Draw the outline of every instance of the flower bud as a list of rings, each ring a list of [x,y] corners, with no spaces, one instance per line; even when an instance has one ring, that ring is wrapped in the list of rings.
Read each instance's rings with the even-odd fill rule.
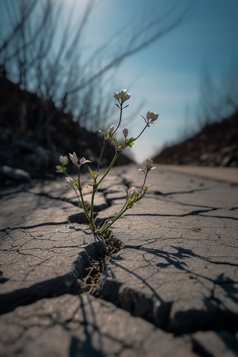
[[[126,89],[122,89],[119,93],[117,92],[113,92],[113,96],[121,103],[119,104],[122,104],[129,99],[130,99],[131,96],[129,92],[128,94]]]
[[[152,123],[156,120],[157,120],[159,116],[160,115],[155,112],[148,111],[146,115],[146,117],[148,121],[148,123]]]
[[[78,158],[75,152],[73,154],[69,153],[69,156],[72,162],[77,164],[78,162]]]
[[[59,156],[59,160],[63,165],[64,166],[68,164],[68,157],[66,156],[61,156],[63,155]]]
[[[125,127],[122,131],[123,134],[125,138],[128,136],[128,129],[126,128]]]
[[[143,169],[138,169],[144,172],[145,174],[151,171],[152,170],[153,170],[157,167],[152,167],[153,163],[153,160],[148,158],[147,158],[145,162],[146,167]]]
[[[109,135],[112,135],[114,131],[114,127],[115,126],[111,125],[108,130]]]
[[[130,93],[126,93],[126,89],[120,91],[120,95],[122,103],[129,99],[130,97]]]
[[[115,99],[119,100],[120,98],[120,94],[117,92],[113,92],[113,97],[114,95]]]
[[[122,101],[122,104],[125,100],[126,94],[126,89],[122,90],[120,92],[120,97]]]
[[[147,158],[145,162],[146,167],[147,169],[150,168],[153,164],[153,160],[152,160],[148,158]]]

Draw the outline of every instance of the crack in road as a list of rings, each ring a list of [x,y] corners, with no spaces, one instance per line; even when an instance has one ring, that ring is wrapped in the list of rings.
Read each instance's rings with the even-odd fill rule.
[[[159,195],[166,196],[180,194],[186,194],[198,192],[205,191],[209,190],[209,188],[204,188],[202,189],[197,189],[185,191],[177,191],[165,193],[160,192],[162,191],[156,191],[158,190],[153,191],[155,195]]]

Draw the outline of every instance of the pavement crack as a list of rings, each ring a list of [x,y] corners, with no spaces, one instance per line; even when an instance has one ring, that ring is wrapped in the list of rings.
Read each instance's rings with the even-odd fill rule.
[[[188,213],[178,215],[174,214],[169,214],[151,213],[137,213],[133,214],[133,213],[125,215],[128,216],[141,216],[158,217],[185,217],[193,215],[199,215],[200,213],[204,213],[211,212],[217,210],[217,208],[209,208],[211,209],[203,210],[195,210]],[[208,216],[211,217],[211,218],[216,216]],[[223,217],[221,218],[225,218],[227,217]]]
[[[185,191],[177,191],[165,193],[161,193],[163,192],[157,190],[153,191],[155,195],[167,196],[171,195],[182,194],[188,194],[196,192],[206,191],[210,189],[208,188],[205,188],[201,189],[196,189]]]
[[[158,328],[160,328],[166,332],[172,332],[177,336],[202,330],[204,331],[225,329],[229,331],[233,332],[238,313],[230,311],[226,313],[219,313],[220,300],[216,297],[215,290],[215,286],[228,286],[233,291],[234,295],[236,290],[234,286],[237,282],[230,279],[224,279],[223,274],[216,279],[213,279],[205,275],[189,269],[186,264],[181,262],[181,259],[188,255],[192,255],[212,264],[221,264],[228,265],[233,267],[238,265],[226,262],[218,262],[202,257],[198,256],[188,249],[183,249],[183,253],[178,246],[178,252],[167,257],[168,262],[167,266],[172,266],[177,267],[179,275],[183,271],[187,273],[190,279],[195,279],[206,288],[204,280],[212,283],[211,295],[205,299],[214,303],[217,307],[217,311],[215,314],[214,309],[196,310],[191,309],[178,311],[176,316],[171,316],[171,310],[173,305],[176,300],[176,296],[171,301],[163,299],[158,292],[147,280],[143,278],[137,270],[128,268],[128,265],[123,266],[123,258],[119,256],[115,256],[110,260],[110,264],[106,265],[103,275],[100,282],[100,293],[99,297],[114,304],[114,305],[131,313],[132,316],[139,317],[148,321]],[[145,255],[153,252],[153,248],[149,249],[139,245],[134,246],[126,244],[122,250],[132,249],[145,251],[142,255],[144,262],[149,266],[154,267],[150,258]],[[120,279],[118,281],[113,271],[117,272],[119,268],[118,276],[121,277],[124,272],[139,281],[132,285]],[[149,289],[150,294],[145,293],[135,286],[142,284]],[[187,327],[183,324],[183,320],[187,321],[189,315],[195,316],[195,320],[190,322]],[[207,321],[206,326],[201,322],[199,316],[201,315]],[[162,250],[161,254],[166,257],[168,253]],[[149,277],[151,280],[156,272],[152,272]],[[142,264],[139,269],[145,269],[146,265]],[[228,320],[228,316],[232,322],[229,326]]]
[[[218,207],[220,208],[210,206],[197,204],[187,203],[182,202],[173,200],[164,199],[160,197],[156,197],[156,198],[152,196],[148,193],[147,196],[148,199],[154,199],[164,202],[169,203],[167,202],[171,203],[175,203],[178,204],[182,206],[199,207],[207,209],[222,209],[222,207]]]
[[[238,221],[238,218],[234,217],[226,216],[214,216],[216,215],[211,216],[203,214],[203,217],[216,218],[224,219],[228,219]]]
[[[59,274],[55,277],[47,279],[47,276],[42,278],[42,281],[36,283],[25,288],[22,288],[7,292],[0,295],[0,315],[14,310],[17,306],[28,305],[44,298],[50,298],[54,296],[60,296],[69,293],[73,294],[82,292],[80,285],[80,281],[84,278],[87,272],[86,268],[91,265],[91,261],[95,259],[99,259],[105,255],[106,251],[105,244],[101,242],[94,242],[81,249],[76,260],[74,261],[72,266],[68,271],[68,272],[62,275]],[[43,264],[47,259],[38,263]],[[36,269],[34,265],[33,270]]]
[[[0,232],[13,231],[21,229],[23,230],[46,226],[55,226],[62,225],[70,223],[73,223],[68,221],[56,222],[50,222],[42,223],[34,225],[25,226],[15,227],[14,228],[10,227],[6,227],[2,229],[0,229]]]
[[[131,187],[133,183],[132,181],[127,179],[123,176],[123,172],[120,174],[118,174],[118,177],[122,179],[122,185],[120,186],[125,186],[129,188],[130,187]]]
[[[70,199],[58,197],[53,196],[48,193],[37,193],[29,191],[26,191],[29,193],[36,196],[41,196],[49,198],[49,199],[58,200],[69,203],[77,207],[79,206],[78,202],[74,201],[73,201]]]
[[[2,199],[6,197],[11,195],[15,195],[23,192],[29,192],[26,190],[20,189],[20,190],[4,193],[0,193],[0,199]]]

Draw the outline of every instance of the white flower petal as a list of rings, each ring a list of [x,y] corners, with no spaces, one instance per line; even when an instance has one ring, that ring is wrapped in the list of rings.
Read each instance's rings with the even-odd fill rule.
[[[113,95],[115,99],[119,100],[120,98],[120,94],[117,92],[113,92]]]
[[[92,162],[91,161],[86,159],[84,157],[80,159],[80,164],[82,165],[88,162]]]
[[[125,101],[129,100],[131,96],[130,93],[127,93],[125,96],[124,102]]]
[[[69,156],[72,162],[74,163],[78,163],[78,158],[75,152],[73,154],[69,153]]]
[[[125,101],[126,91],[126,89],[122,90],[121,89],[120,96],[120,97],[123,103]]]

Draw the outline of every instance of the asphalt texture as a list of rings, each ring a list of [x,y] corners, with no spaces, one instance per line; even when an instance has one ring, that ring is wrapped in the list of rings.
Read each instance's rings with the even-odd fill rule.
[[[149,173],[147,184],[153,184],[145,197],[116,222],[111,230],[112,237],[118,242],[121,249],[106,262],[98,283],[100,293],[98,298],[82,292],[82,280],[86,274],[85,270],[94,260],[102,259],[107,251],[103,242],[96,242],[72,188],[66,186],[63,178],[55,181],[33,182],[2,188],[0,192],[0,357],[57,356],[61,357],[94,356],[142,357],[146,356],[173,357],[200,356],[229,357],[238,355],[238,186],[230,182],[223,182],[168,170],[163,166]],[[125,192],[122,186],[140,188],[144,177],[136,166],[126,166],[113,169],[99,188],[95,203],[96,223],[100,225],[114,216],[125,202]],[[85,187],[85,201],[90,203],[90,191]],[[81,180],[83,184],[90,179],[88,174],[83,174]]]

